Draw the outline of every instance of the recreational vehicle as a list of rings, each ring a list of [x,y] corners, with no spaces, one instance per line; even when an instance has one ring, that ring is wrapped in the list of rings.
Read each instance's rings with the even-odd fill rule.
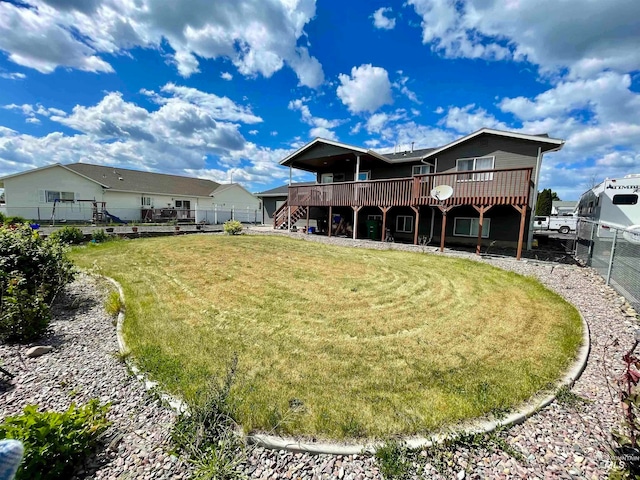
[[[578,215],[583,218],[598,222],[600,225],[597,231],[597,237],[613,237],[611,227],[622,229],[640,225],[640,205],[639,201],[640,191],[640,174],[635,174],[616,179],[608,179],[583,194],[578,205]]]

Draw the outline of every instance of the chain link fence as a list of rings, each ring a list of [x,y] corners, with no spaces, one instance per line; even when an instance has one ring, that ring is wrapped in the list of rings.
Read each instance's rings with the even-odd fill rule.
[[[637,230],[619,229],[607,226],[597,222],[582,219],[578,221],[575,255],[577,260],[597,271],[605,280],[607,284],[612,286],[617,292],[624,296],[636,311],[640,311],[640,234]]]

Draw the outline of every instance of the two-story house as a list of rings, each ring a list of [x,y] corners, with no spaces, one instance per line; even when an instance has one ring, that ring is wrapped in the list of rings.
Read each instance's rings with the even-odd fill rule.
[[[531,238],[531,211],[535,201],[543,153],[560,150],[565,141],[544,135],[531,135],[484,128],[441,147],[386,154],[334,141],[316,138],[281,161],[280,165],[315,173],[316,184],[289,186],[287,200],[274,214],[274,228],[288,228],[299,219],[314,217],[320,232],[330,235],[347,233],[354,238],[378,237],[382,241],[391,236],[397,241],[430,242],[440,240],[441,250],[446,242],[475,245],[479,254],[483,241],[517,248],[517,258],[520,258],[525,238]],[[437,199],[432,193],[434,188],[443,185],[451,186],[452,194],[446,199]]]

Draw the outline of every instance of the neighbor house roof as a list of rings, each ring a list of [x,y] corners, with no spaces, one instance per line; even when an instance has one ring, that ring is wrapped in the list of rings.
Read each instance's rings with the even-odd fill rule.
[[[261,192],[255,193],[254,195],[261,198],[264,197],[275,197],[288,196],[288,185],[284,185],[268,190]],[[302,186],[315,185],[315,182],[294,182],[291,186]]]

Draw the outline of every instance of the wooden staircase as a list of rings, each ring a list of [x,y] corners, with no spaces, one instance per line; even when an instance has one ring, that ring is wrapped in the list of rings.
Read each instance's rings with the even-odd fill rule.
[[[274,213],[274,229],[279,229],[284,230],[289,228],[289,216],[288,203],[286,202]],[[297,221],[306,216],[308,207],[304,206],[291,206],[291,224],[294,225]]]

